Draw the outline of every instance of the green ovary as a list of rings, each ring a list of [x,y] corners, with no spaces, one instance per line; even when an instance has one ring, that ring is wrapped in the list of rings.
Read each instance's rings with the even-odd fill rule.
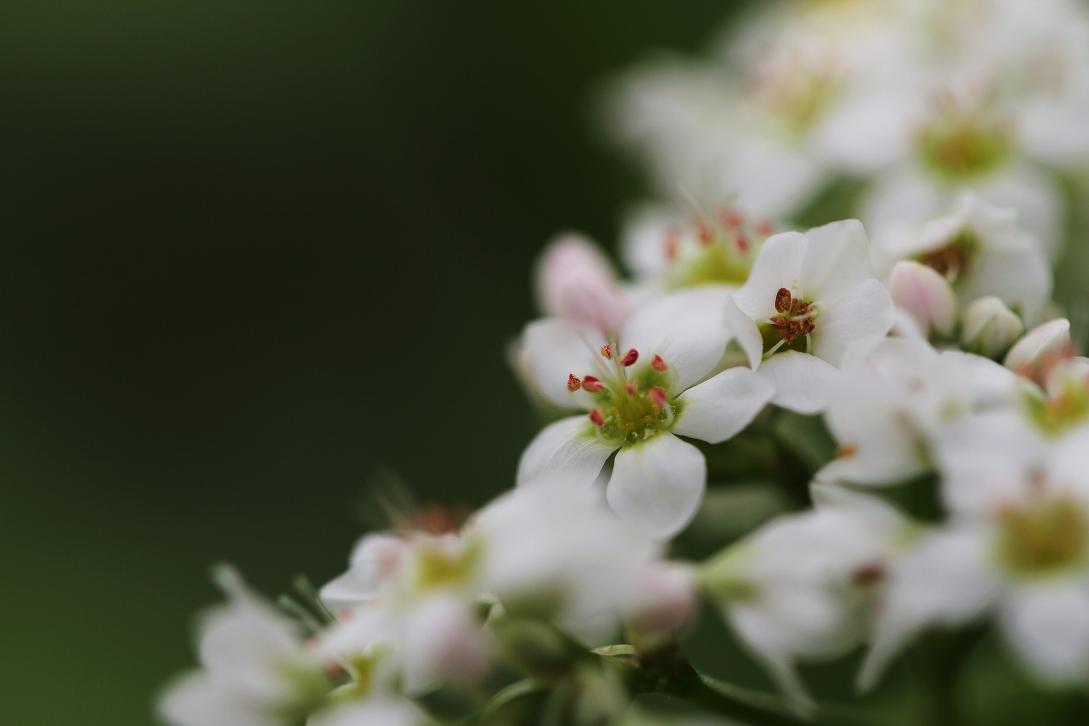
[[[1047,574],[1081,562],[1086,554],[1086,548],[1089,544],[1084,513],[1078,505],[1068,500],[1052,500],[1030,508],[1011,510],[1003,515],[998,543],[999,556],[1003,564],[1020,574],[1031,575]]]
[[[437,544],[422,546],[416,556],[416,564],[414,584],[419,591],[424,592],[444,587],[456,587],[464,584],[472,578],[480,558],[481,548],[478,541],[470,540],[461,548],[451,551]]]
[[[746,281],[751,267],[753,256],[753,252],[742,252],[736,249],[734,239],[726,239],[716,236],[712,243],[704,247],[685,264],[677,277],[675,286],[680,288],[720,283],[740,285]]]
[[[633,445],[650,439],[658,434],[671,428],[680,410],[680,403],[671,397],[672,382],[668,373],[656,371],[648,366],[638,374],[627,379],[626,384],[634,387],[634,392],[629,392],[622,383],[610,384],[601,391],[593,394],[594,407],[603,416],[603,423],[597,428],[597,435],[619,446]],[[657,388],[665,393],[666,402],[664,406],[658,406],[651,394],[651,390]]]
[[[1034,393],[1025,394],[1024,403],[1031,419],[1045,433],[1055,435],[1089,419],[1089,389],[1075,381],[1070,381],[1058,395],[1047,398]]]

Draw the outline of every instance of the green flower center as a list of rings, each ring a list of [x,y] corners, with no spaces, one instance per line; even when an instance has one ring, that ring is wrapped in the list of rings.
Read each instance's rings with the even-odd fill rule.
[[[671,288],[683,288],[714,284],[740,285],[746,281],[760,246],[774,229],[768,221],[750,222],[737,209],[724,209],[716,215],[695,218],[689,227],[669,229],[664,240],[666,258],[675,263],[669,282]]]
[[[763,339],[764,357],[769,357],[782,350],[808,351],[811,343],[811,334],[815,331],[818,314],[818,308],[813,301],[793,297],[791,291],[786,288],[780,288],[777,292],[775,300],[776,313],[766,322],[758,326]]]
[[[1008,159],[1012,150],[1014,136],[1011,125],[1003,119],[990,118],[982,113],[951,107],[949,111],[922,128],[917,137],[918,149],[922,160],[927,167],[939,174],[953,180],[963,180],[983,175],[995,169]]]
[[[467,583],[475,574],[482,552],[479,540],[471,538],[454,546],[442,539],[421,542],[415,554],[415,576],[413,582],[415,589],[419,592],[425,592],[446,587],[458,587]]]
[[[1008,510],[1003,513],[998,543],[999,556],[1002,562],[1017,573],[1027,575],[1047,574],[1079,562],[1086,556],[1089,540],[1084,513],[1076,503],[1067,499],[1060,499],[1042,502],[1036,506]]]
[[[1058,392],[1050,396],[1042,395],[1035,389],[1027,389],[1023,396],[1023,401],[1031,419],[1043,432],[1052,435],[1060,433],[1085,421],[1089,416],[1089,388],[1084,381],[1072,377],[1064,381]]]
[[[675,386],[675,378],[665,361],[658,355],[651,362],[635,367],[639,353],[632,348],[622,357],[617,356],[612,344],[602,347],[602,356],[614,363],[601,376],[587,375],[580,379],[571,374],[568,380],[568,390],[584,389],[591,397],[592,406],[589,417],[597,437],[619,447],[637,444],[671,429],[681,408],[681,403],[673,398],[672,393]]]
[[[829,66],[805,68],[799,65],[792,65],[787,71],[756,76],[751,87],[758,102],[769,112],[779,119],[790,134],[800,137],[811,130],[832,105],[843,85],[841,77]]]
[[[943,276],[952,284],[956,283],[960,277],[970,273],[972,265],[980,246],[979,242],[973,231],[965,229],[961,231],[950,241],[942,247],[922,253],[916,256],[915,261],[930,267]]]

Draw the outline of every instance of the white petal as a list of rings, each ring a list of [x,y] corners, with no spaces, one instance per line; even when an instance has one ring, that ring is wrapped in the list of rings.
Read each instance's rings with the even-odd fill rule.
[[[682,390],[701,380],[711,372],[722,358],[729,334],[724,323],[724,311],[729,293],[722,289],[698,289],[675,294],[651,301],[637,308],[624,326],[620,338],[621,352],[633,348],[638,351],[642,362],[648,362],[656,355],[660,355],[676,373],[678,390]]]
[[[1084,581],[1065,581],[1051,583],[1047,582],[1027,584],[1012,596],[1003,609],[1001,621],[1003,632],[1010,644],[1035,672],[1046,680],[1058,683],[1081,682],[1089,670],[1089,586]]]
[[[893,304],[887,289],[874,277],[857,286],[846,295],[822,308],[813,337],[815,354],[834,365],[838,365],[849,345],[858,340],[884,337],[891,328],[895,317]]]
[[[801,289],[808,298],[828,302],[836,299],[874,276],[870,261],[868,240],[863,226],[858,220],[851,219],[836,222],[808,230],[805,234],[809,241],[801,270]]]
[[[596,437],[593,425],[586,416],[580,415],[559,420],[545,427],[529,445],[519,461],[517,480],[518,485],[562,478],[590,485],[595,480],[615,446],[602,442]]]
[[[739,367],[729,369],[690,389],[678,398],[684,406],[673,429],[676,433],[714,443],[719,443],[732,437],[745,428],[769,401],[774,393],[773,387],[750,368]]]
[[[972,529],[953,529],[925,536],[915,549],[893,565],[891,578],[886,588],[874,627],[871,648],[860,671],[858,682],[860,688],[867,689],[874,685],[887,663],[914,636],[930,626],[960,624],[977,617],[991,605],[997,594],[998,586],[989,564],[989,539],[983,531]]]
[[[730,336],[730,340],[736,340],[747,357],[750,367],[754,370],[759,367],[763,352],[763,340],[756,323],[743,312],[737,305],[732,295],[727,299],[724,309],[724,321]]]
[[[655,536],[668,537],[682,530],[695,514],[701,502],[706,483],[706,464],[703,454],[694,446],[666,433],[638,445],[622,449],[617,455],[607,490],[607,501],[621,519]]]
[[[595,370],[599,357],[597,352],[605,341],[603,334],[590,326],[559,318],[549,318],[529,323],[523,334],[519,356],[520,368],[525,371],[538,393],[555,406],[566,409],[586,407],[586,395],[582,390],[572,394],[567,388],[568,375],[573,374],[580,377]]]
[[[771,402],[779,406],[799,413],[808,414],[818,413],[827,407],[840,379],[840,372],[827,362],[815,356],[795,351],[788,351],[773,355],[763,363],[758,373],[773,385],[775,392]]]
[[[809,243],[806,237],[797,232],[786,232],[775,235],[768,239],[760,250],[745,285],[735,293],[734,300],[739,308],[752,320],[756,321],[768,318],[774,314],[776,294],[780,288],[794,289],[798,285],[806,250]]]

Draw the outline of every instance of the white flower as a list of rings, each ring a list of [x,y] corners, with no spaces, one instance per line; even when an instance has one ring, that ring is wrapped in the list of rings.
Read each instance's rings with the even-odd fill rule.
[[[785,693],[800,705],[810,705],[810,700],[793,666],[797,660],[836,657],[856,646],[867,632],[873,587],[880,583],[909,525],[897,512],[876,499],[823,484],[814,488],[818,506],[814,511],[778,518],[706,564],[700,577],[704,587],[745,645],[764,663]]]
[[[938,352],[922,339],[888,338],[871,345],[861,344],[851,349],[825,420],[839,446],[839,454],[816,475],[819,481],[874,485],[895,484],[931,469],[935,442],[942,438],[944,429],[959,418],[975,412],[1012,407],[1018,397],[1014,375],[989,359],[957,351]]]
[[[248,590],[233,570],[224,568],[217,572],[217,579],[229,598],[229,603],[209,613],[201,622],[198,648],[202,670],[183,677],[171,685],[160,701],[159,710],[163,720],[172,726],[290,726],[305,717],[323,701],[331,687],[323,675],[318,658],[304,647],[299,626]]]
[[[594,326],[606,333],[616,333],[627,314],[629,304],[610,263],[594,244],[581,235],[566,233],[555,238],[549,243],[537,263],[536,288],[539,308],[548,316],[562,317]]]
[[[965,310],[960,342],[968,349],[988,357],[993,358],[1008,350],[1013,343],[1024,331],[1024,326],[1020,318],[1014,313],[998,297],[988,296],[976,300]]]
[[[622,253],[625,264],[633,271],[638,280],[658,290],[669,290],[706,285],[720,285],[736,288],[745,282],[762,243],[774,230],[769,220],[754,219],[735,206],[729,206],[710,214],[696,213],[686,216],[658,207],[644,207],[630,217],[625,228]]]
[[[1089,359],[1082,357],[1069,357],[1060,360],[1051,365],[1042,387],[1029,380],[1022,381],[1022,412],[1036,432],[1047,438],[1059,438],[1076,433],[1089,427]]]
[[[881,339],[891,330],[895,308],[886,288],[873,276],[865,231],[857,220],[847,220],[809,230],[805,234],[790,232],[775,235],[764,244],[745,285],[733,296],[734,305],[727,305],[728,324],[759,376],[774,385],[774,404],[803,413],[815,413],[825,408],[838,374],[837,369],[848,347],[856,341]]]
[[[943,490],[954,517],[950,524],[923,537],[913,551],[894,564],[880,607],[871,649],[859,679],[864,688],[872,684],[890,658],[914,635],[931,626],[959,624],[992,613],[1008,645],[1039,678],[1052,683],[1081,683],[1089,669],[1089,439],[1084,435],[1067,439],[1055,448],[1040,448],[1017,420],[1006,416],[990,416],[967,422],[945,440],[942,452]]]
[[[955,212],[917,226],[905,225],[882,236],[876,236],[873,252],[876,266],[880,269],[887,269],[900,260],[913,260],[931,267],[949,281],[962,304],[966,305],[981,297],[994,295],[1019,312],[1026,321],[1036,322],[1051,296],[1051,274],[1046,255],[1037,242],[1020,228],[1015,210],[994,207],[971,194],[960,199]]]
[[[529,324],[523,337],[523,359],[535,385],[557,408],[582,408],[590,413],[562,419],[546,427],[522,454],[517,474],[520,486],[560,475],[591,485],[612,453],[617,452],[607,490],[608,502],[622,518],[659,536],[673,535],[687,524],[700,504],[706,480],[706,466],[702,452],[676,435],[717,443],[726,440],[745,428],[771,397],[771,388],[748,368],[732,368],[716,374],[728,337],[724,322],[726,293],[715,288],[682,292],[645,303],[632,313],[616,340],[610,341],[593,328],[554,318]]]
[[[486,543],[486,555],[483,560],[484,578],[488,590],[512,613],[544,617],[576,636],[592,643],[613,632],[640,584],[642,575],[659,550],[650,539],[619,521],[595,492],[579,482],[559,479],[515,489],[481,510],[472,524],[472,531]]]
[[[1070,332],[1070,324],[1068,320],[1060,318],[1042,324],[1031,330],[1012,347],[1005,358],[1004,365],[1019,375],[1043,385],[1050,370],[1057,362],[1071,356],[1073,347]]]

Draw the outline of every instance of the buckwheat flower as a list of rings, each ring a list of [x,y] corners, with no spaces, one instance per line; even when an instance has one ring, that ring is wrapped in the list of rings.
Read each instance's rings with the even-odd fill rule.
[[[472,525],[473,532],[488,544],[483,563],[486,587],[510,613],[539,617],[557,624],[571,634],[594,644],[615,630],[621,617],[637,595],[647,568],[657,555],[659,546],[639,530],[624,524],[610,511],[597,492],[584,486],[584,482],[561,478],[531,486],[519,487],[480,510]]]
[[[617,279],[616,272],[607,259],[595,245],[583,236],[573,233],[558,235],[549,243],[537,263],[536,282],[538,305],[545,315],[567,318],[596,327],[606,333],[616,333],[628,311],[629,303]]]
[[[911,528],[898,512],[876,499],[835,487],[821,486],[814,489],[818,507],[807,513],[780,517],[703,565],[700,577],[704,590],[748,649],[766,666],[785,694],[798,706],[809,707],[813,704],[795,669],[796,661],[833,658],[843,654],[859,644],[867,632],[874,591],[882,582],[888,567]]]
[[[210,612],[201,622],[198,647],[201,670],[181,678],[169,687],[159,703],[159,711],[163,720],[172,726],[291,726],[303,719],[323,702],[332,687],[323,674],[318,658],[306,648],[299,626],[249,590],[234,571],[224,568],[217,571],[217,580],[228,597],[228,603]]]
[[[953,214],[934,219],[915,229],[904,227],[898,232],[875,238],[873,253],[878,269],[887,269],[900,260],[911,260],[932,268],[950,283],[963,306],[985,296],[997,296],[1030,323],[1036,322],[1051,296],[1051,274],[1046,255],[1036,240],[1021,228],[1015,209],[996,207],[973,195],[967,195],[960,199]]]
[[[745,282],[761,245],[774,230],[772,222],[766,219],[755,219],[736,206],[726,206],[713,213],[694,213],[686,217],[663,208],[647,207],[641,209],[628,220],[623,243],[623,258],[638,280],[660,290],[672,290],[709,285],[737,288]]]
[[[556,407],[588,412],[549,424],[530,444],[519,461],[518,484],[525,485],[562,475],[591,485],[613,452],[617,452],[607,487],[608,502],[622,519],[662,537],[674,534],[689,522],[701,502],[706,480],[706,465],[701,451],[677,436],[691,437],[714,443],[725,441],[746,427],[765,405],[772,394],[770,386],[747,368],[739,367],[717,372],[729,336],[724,323],[726,292],[715,288],[673,294],[641,305],[629,316],[616,340],[605,338],[597,329],[554,318],[529,324],[523,336],[523,357],[536,388]]]
[[[888,585],[882,597],[870,652],[860,674],[860,686],[872,686],[889,659],[916,634],[931,627],[957,625],[984,616],[992,616],[1009,647],[1032,673],[1045,682],[1057,684],[1083,683],[1089,668],[1089,440],[1085,433],[1048,448],[1037,447],[1015,418],[994,416],[970,422],[946,438],[941,457],[947,503],[954,515],[950,523],[921,537],[916,547],[892,566]]]
[[[944,428],[963,417],[979,412],[1014,408],[1019,396],[1015,378],[1008,370],[987,358],[958,351],[938,351],[922,339],[901,337],[854,346],[843,363],[842,374],[824,418],[839,447],[836,457],[816,474],[817,481],[876,486],[895,484],[932,470],[935,442],[942,440]]]
[[[881,339],[893,325],[894,307],[887,289],[875,278],[870,263],[866,234],[858,220],[847,220],[812,229],[805,233],[789,232],[772,236],[762,248],[747,281],[727,305],[728,325],[748,357],[751,365],[775,390],[771,403],[803,413],[815,413],[826,408],[838,374],[837,369],[848,347],[856,341]]]

